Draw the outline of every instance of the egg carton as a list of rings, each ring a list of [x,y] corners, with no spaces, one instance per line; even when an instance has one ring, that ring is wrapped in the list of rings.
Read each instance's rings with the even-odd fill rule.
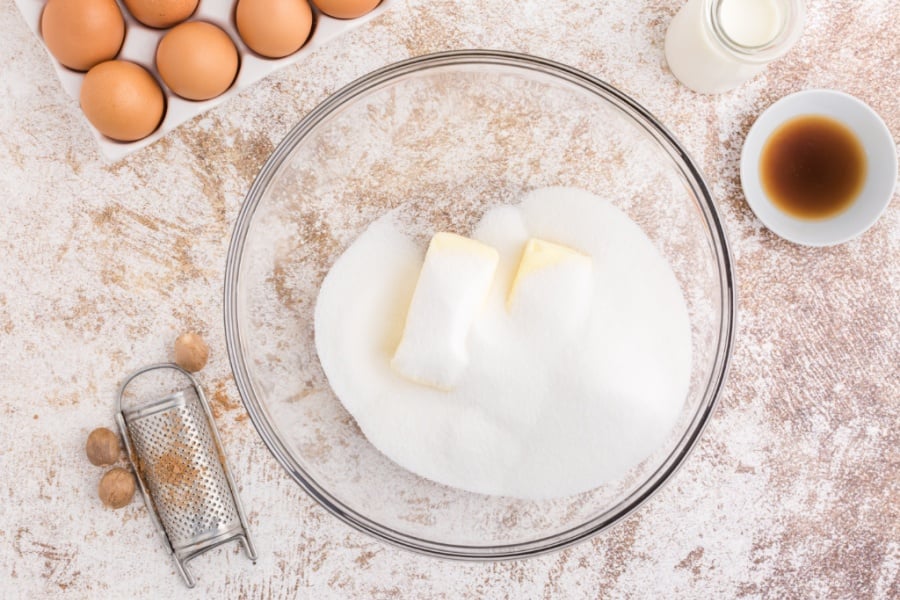
[[[313,10],[313,31],[303,47],[289,56],[277,59],[265,58],[255,53],[241,40],[234,23],[235,0],[200,0],[197,10],[187,21],[206,21],[221,27],[231,38],[238,50],[240,58],[240,67],[236,78],[229,89],[221,95],[207,101],[190,101],[176,95],[163,84],[155,64],[155,54],[158,43],[169,29],[156,29],[145,26],[133,18],[121,0],[117,1],[125,19],[126,31],[124,43],[116,58],[131,61],[148,69],[160,84],[166,98],[166,111],[160,126],[149,136],[133,142],[120,142],[104,136],[91,125],[90,128],[103,155],[111,160],[118,160],[135,151],[151,144],[186,121],[216,106],[275,71],[300,60],[337,37],[356,28],[386,11],[399,0],[383,0],[372,12],[351,20],[335,19],[324,14],[311,3]],[[48,51],[50,58],[65,91],[78,102],[84,73],[71,70],[59,63]],[[45,0],[16,0],[16,4],[32,30],[41,40],[40,21]]]

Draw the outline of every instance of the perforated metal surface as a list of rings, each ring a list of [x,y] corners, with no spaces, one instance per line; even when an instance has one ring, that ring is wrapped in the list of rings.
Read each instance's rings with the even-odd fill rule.
[[[128,430],[139,462],[139,468],[154,502],[161,522],[175,551],[241,525],[224,471],[203,410],[197,397],[191,390],[177,394],[175,404],[156,412],[127,419]]]

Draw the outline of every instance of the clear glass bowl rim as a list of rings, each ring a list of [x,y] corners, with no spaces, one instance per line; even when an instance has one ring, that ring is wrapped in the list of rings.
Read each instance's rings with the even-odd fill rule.
[[[419,56],[388,65],[350,83],[323,101],[292,128],[265,163],[248,191],[233,228],[226,260],[224,295],[224,319],[227,351],[237,387],[254,426],[273,455],[295,481],[326,510],[356,530],[398,547],[434,557],[464,560],[504,560],[525,558],[556,551],[583,541],[610,527],[637,509],[662,487],[680,467],[699,439],[723,390],[732,352],[735,330],[736,289],[731,254],[725,233],[710,192],[699,169],[674,136],[642,106],[609,84],[578,69],[550,60],[520,53],[490,50],[457,50]],[[698,409],[686,431],[671,454],[644,483],[620,503],[582,524],[550,536],[512,545],[456,545],[409,535],[374,521],[347,506],[321,486],[296,462],[279,436],[264,406],[254,393],[241,349],[238,309],[238,290],[242,253],[254,213],[267,188],[295,147],[328,116],[347,102],[402,76],[435,68],[462,65],[491,65],[536,71],[575,85],[612,104],[640,126],[663,147],[682,173],[700,205],[701,213],[712,236],[712,247],[718,267],[721,317],[714,364]]]

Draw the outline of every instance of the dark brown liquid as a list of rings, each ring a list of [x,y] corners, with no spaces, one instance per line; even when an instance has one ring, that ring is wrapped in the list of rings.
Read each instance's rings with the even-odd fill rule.
[[[778,128],[765,143],[761,156],[760,171],[763,189],[772,202],[785,213],[804,219],[821,219],[834,216],[844,211],[855,201],[863,186],[867,168],[866,158],[862,145],[850,129],[834,119],[821,116],[803,116],[792,119]]]

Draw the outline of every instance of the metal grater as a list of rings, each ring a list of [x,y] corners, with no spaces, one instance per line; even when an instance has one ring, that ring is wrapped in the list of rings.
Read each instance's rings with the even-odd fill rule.
[[[255,562],[257,557],[240,500],[223,451],[207,401],[199,384],[191,374],[174,364],[164,363],[147,366],[129,375],[119,389],[117,401],[117,422],[125,442],[127,452],[149,511],[188,586],[194,587],[195,579],[187,567],[187,562],[210,549],[233,540],[241,541],[248,557]],[[151,370],[171,369],[179,372],[188,378],[192,386],[159,399],[124,409],[122,399],[127,386],[137,377]]]

